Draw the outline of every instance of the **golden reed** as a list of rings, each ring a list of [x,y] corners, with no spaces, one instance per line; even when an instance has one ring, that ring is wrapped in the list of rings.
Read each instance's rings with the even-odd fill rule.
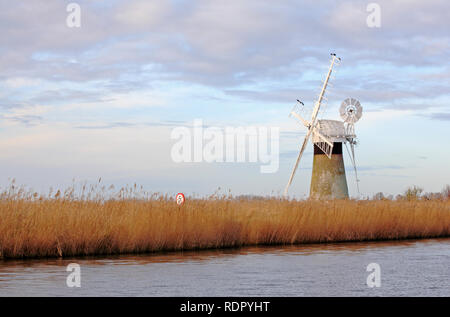
[[[250,245],[269,245],[418,238],[450,237],[450,200],[408,201],[291,201],[280,199],[242,200],[226,198],[188,199],[182,207],[177,206],[174,200],[163,196],[145,200],[124,198],[111,200],[73,199],[59,193],[50,198],[4,194],[0,196],[0,258],[53,257],[147,252],[235,247]]]

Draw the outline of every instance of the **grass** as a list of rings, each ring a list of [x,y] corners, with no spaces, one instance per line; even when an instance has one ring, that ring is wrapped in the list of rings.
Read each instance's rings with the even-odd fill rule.
[[[248,245],[273,245],[332,242],[444,237],[450,237],[450,200],[380,201],[294,201],[272,198],[257,200],[239,200],[228,197],[212,197],[205,199],[188,199],[182,207],[177,206],[174,200],[164,196],[136,197],[132,190],[121,190],[117,196],[108,200],[95,196],[78,195],[75,199],[74,189],[44,197],[13,188],[0,194],[0,258],[56,257],[149,252],[237,247]]]

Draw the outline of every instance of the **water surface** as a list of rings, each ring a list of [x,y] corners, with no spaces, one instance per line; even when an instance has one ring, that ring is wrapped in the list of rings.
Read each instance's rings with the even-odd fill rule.
[[[281,247],[250,247],[242,249],[169,253],[165,254],[116,256],[87,258],[33,260],[0,260],[0,296],[450,296],[450,239],[431,239],[427,240],[411,240],[396,242],[381,242],[322,244]],[[81,288],[68,288],[65,280],[70,273],[65,271],[68,263],[78,263],[81,267]],[[370,273],[366,271],[367,265],[374,262],[381,266],[381,287],[369,288],[366,283],[367,277]]]

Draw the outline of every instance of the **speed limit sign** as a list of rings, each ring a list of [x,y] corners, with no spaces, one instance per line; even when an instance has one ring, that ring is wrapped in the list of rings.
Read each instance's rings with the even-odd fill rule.
[[[185,197],[183,193],[178,193],[176,196],[176,201],[177,205],[181,206],[185,201]]]

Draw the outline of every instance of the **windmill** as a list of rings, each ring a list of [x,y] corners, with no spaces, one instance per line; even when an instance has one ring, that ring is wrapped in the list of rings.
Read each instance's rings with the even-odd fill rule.
[[[341,59],[334,54],[331,54],[332,57],[330,66],[321,90],[312,110],[311,120],[309,122],[301,116],[298,110],[291,111],[291,115],[295,117],[307,128],[307,132],[285,190],[286,196],[299,164],[301,158],[311,136],[314,149],[314,154],[310,193],[310,198],[317,199],[343,199],[349,197],[342,152],[342,143],[347,147],[347,142],[351,149],[350,157],[355,170],[358,193],[359,189],[356,168],[354,149],[356,142],[356,136],[354,130],[354,123],[358,121],[362,115],[362,108],[359,102],[353,98],[348,98],[343,101],[339,110],[341,117],[344,121],[330,120],[319,120],[318,116],[324,97],[334,67],[340,64]],[[298,100],[296,101],[303,105],[303,103]]]

